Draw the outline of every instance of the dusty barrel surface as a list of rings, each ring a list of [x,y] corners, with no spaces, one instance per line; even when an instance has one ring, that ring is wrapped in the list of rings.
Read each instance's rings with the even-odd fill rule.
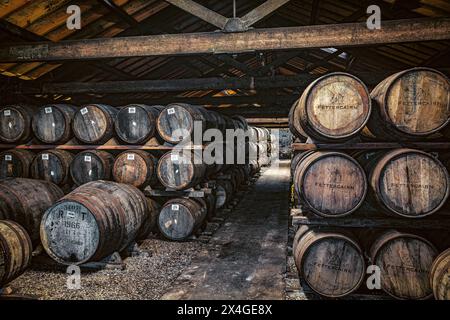
[[[371,196],[387,214],[398,215],[409,218],[418,218],[430,215],[438,211],[445,203],[449,196],[450,190],[450,180],[448,172],[441,162],[436,158],[429,154],[419,150],[409,149],[398,149],[387,152],[368,153],[357,157],[364,167],[368,175],[371,189]]]
[[[80,185],[89,182],[97,180],[110,180],[112,176],[112,169],[114,162],[114,157],[109,153],[105,151],[97,150],[90,150],[88,151],[84,151],[77,154],[72,161],[70,167],[70,173],[73,180],[75,184]]]
[[[433,292],[435,299],[440,300],[450,300],[450,248],[440,254],[435,260],[432,265],[430,275],[430,282]]]
[[[216,184],[216,209],[220,209],[224,207],[232,198],[234,190],[233,189],[233,185],[231,181],[225,180],[218,180]]]
[[[158,217],[158,227],[163,236],[171,240],[176,240],[180,241],[186,239],[194,233],[202,224],[207,214],[206,204],[199,199],[191,198],[175,198],[177,199],[172,199],[166,202],[162,208]]]
[[[34,136],[40,141],[47,144],[64,144],[73,137],[72,129],[72,122],[77,109],[74,105],[60,104],[52,104],[43,106],[37,110],[33,117],[32,126]]]
[[[363,133],[369,137],[388,140],[399,139],[420,139],[436,133],[445,127],[450,121],[450,83],[448,77],[436,70],[422,67],[407,70],[394,74],[384,80],[370,93],[374,103],[373,115]]]
[[[143,193],[133,186],[107,181],[95,181],[83,185],[67,195],[48,209],[42,219],[40,230],[42,244],[47,253],[56,261],[63,264],[80,264],[90,261],[98,261],[115,252],[120,252],[128,246],[140,235],[148,217],[147,201]]]
[[[32,117],[35,111],[35,107],[28,105],[8,105],[10,106],[0,107],[0,142],[7,143],[22,143],[26,142],[31,139],[32,135],[31,122],[32,124]]]
[[[22,225],[27,231],[35,246],[39,241],[39,225],[44,212],[59,199],[64,195],[60,188],[51,182],[29,179],[16,178],[12,179],[7,179],[0,181],[0,220],[12,220]]]
[[[56,184],[57,185],[62,186],[67,184],[71,182],[70,171],[70,165],[74,157],[70,152],[62,150],[47,150],[36,155],[31,165],[31,175],[33,179],[45,180]]]
[[[0,179],[8,178],[9,177],[28,178],[30,175],[30,167],[35,155],[30,151],[18,149],[11,149],[0,153]]]
[[[433,261],[437,255],[437,250],[428,240],[416,235],[391,230],[382,234],[375,240],[370,249],[370,256],[372,263],[380,268],[381,274],[381,286],[384,291],[395,298],[402,299],[426,299],[432,297],[432,291],[429,280],[430,272]]]
[[[156,135],[156,122],[159,115],[164,107],[162,106],[151,106],[140,104],[130,104],[120,109],[115,120],[115,132],[120,139],[126,143],[131,144],[141,144],[145,142]]]
[[[297,231],[293,245],[293,253],[296,265],[299,272],[309,286],[316,292],[323,296],[335,298],[347,295],[359,288],[365,276],[365,263],[362,249],[352,235],[341,230],[337,231],[326,229],[316,229],[303,226]]]
[[[127,151],[122,153],[116,157],[113,167],[113,177],[116,182],[130,184],[136,187],[141,188],[145,187],[149,185],[154,185],[157,181],[156,169],[157,163],[157,159],[149,153],[141,150],[135,150],[133,151]]]
[[[101,144],[105,143],[113,137],[114,133],[114,124],[118,110],[112,106],[101,104],[92,104],[84,106],[75,114],[73,124],[73,131],[77,139],[86,144]]]
[[[371,114],[371,100],[368,90],[362,81],[352,75],[346,73],[338,72],[328,74],[312,82],[305,90],[300,98],[293,106],[289,115],[289,119],[291,130],[297,137],[305,139],[305,135],[315,140],[330,141],[340,141],[351,138],[358,134],[365,126]]]
[[[157,171],[158,179],[165,187],[176,190],[181,190],[193,187],[202,181],[206,173],[206,166],[201,163],[196,163],[194,153],[186,150],[181,152],[174,151],[164,154],[158,161]]]
[[[25,229],[15,222],[7,220],[0,220],[0,288],[7,284],[22,274],[29,265],[32,257],[32,243]]]
[[[194,106],[186,104],[177,103],[168,105],[159,115],[157,121],[157,130],[162,139],[169,143],[176,144],[182,141],[187,137],[192,137],[194,130],[194,124],[196,121],[203,131],[214,126],[213,119],[205,108],[198,106]]]
[[[319,215],[327,217],[336,217],[348,215],[358,209],[364,201],[367,190],[367,183],[366,176],[363,169],[358,162],[346,154],[338,152],[317,151],[308,154],[302,159],[298,163],[294,173],[293,183],[300,200],[313,212]]]
[[[151,197],[146,197],[148,210],[147,211],[147,216],[144,220],[144,223],[139,234],[136,239],[138,240],[142,240],[147,239],[149,235],[153,232],[155,232],[158,230],[157,225],[157,221],[159,213],[161,209],[161,205],[156,201],[155,200],[150,198]]]

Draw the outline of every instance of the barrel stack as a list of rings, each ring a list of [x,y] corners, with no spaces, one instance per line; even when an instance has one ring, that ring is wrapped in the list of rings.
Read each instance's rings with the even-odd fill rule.
[[[292,108],[289,117],[291,131],[296,138],[307,143],[294,143],[295,154],[291,163],[292,188],[295,192],[293,222],[299,226],[293,245],[293,257],[303,283],[320,295],[333,298],[345,296],[356,291],[373,293],[364,284],[365,266],[373,265],[379,268],[381,289],[390,296],[399,299],[427,299],[433,296],[437,299],[448,299],[448,251],[438,254],[450,245],[448,237],[450,223],[448,208],[450,190],[449,159],[448,151],[440,150],[439,143],[432,145],[430,141],[442,142],[449,129],[450,113],[450,82],[441,72],[427,68],[415,68],[397,73],[380,82],[370,94],[361,80],[345,73],[334,73],[323,76],[310,84]],[[398,148],[391,142],[398,142]]]

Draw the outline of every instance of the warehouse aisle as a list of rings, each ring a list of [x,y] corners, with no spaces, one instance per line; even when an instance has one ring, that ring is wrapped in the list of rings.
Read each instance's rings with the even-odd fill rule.
[[[174,284],[171,290],[164,295],[162,299],[283,299],[285,287],[284,280],[284,274],[286,270],[286,249],[288,230],[289,161],[282,161],[279,167],[272,167],[266,170],[258,180],[253,188],[230,214],[221,228],[216,232],[207,249],[200,253],[193,259],[191,264],[180,276]]]

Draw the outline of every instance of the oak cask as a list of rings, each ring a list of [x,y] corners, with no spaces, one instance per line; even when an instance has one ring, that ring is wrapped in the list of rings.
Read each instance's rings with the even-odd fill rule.
[[[21,104],[22,105],[11,105],[3,107],[0,107],[0,142],[5,143],[17,144],[24,143],[30,140],[32,136],[32,128],[31,130],[32,117],[36,109],[33,106]]]
[[[34,179],[43,180],[51,182],[59,186],[63,186],[67,185],[71,183],[70,168],[71,163],[74,157],[70,152],[62,150],[54,149],[56,150],[50,150],[44,151],[36,155],[31,165],[31,177]]]
[[[72,127],[72,121],[77,110],[75,106],[66,104],[52,104],[40,107],[34,115],[32,122],[32,127],[34,135],[38,140],[46,144],[63,144],[70,140],[73,136]]]
[[[64,195],[61,189],[54,184],[46,181],[20,178],[0,180],[0,220],[11,220],[16,222],[23,226],[27,231],[34,245],[39,244],[39,225],[44,212],[59,199]]]
[[[142,229],[148,216],[147,201],[143,193],[133,186],[107,181],[94,181],[77,188],[48,209],[42,219],[40,230],[43,247],[49,256],[59,263],[69,265],[74,264],[78,265],[90,261],[98,261],[115,252],[121,252],[141,235]]]
[[[81,185],[85,183],[97,180],[111,180],[112,176],[112,169],[114,161],[114,157],[109,153],[105,151],[99,150],[87,150],[89,151],[84,151],[77,154],[72,161],[70,167],[70,174],[72,179],[76,185]]]
[[[31,151],[19,149],[12,149],[6,151],[0,152],[0,179],[11,177],[29,178],[30,174],[30,167],[33,160],[35,156]]]
[[[82,107],[75,115],[73,123],[73,131],[77,139],[86,144],[98,145],[106,143],[109,140],[114,136],[114,124],[118,110],[112,106],[101,104],[90,104]]]
[[[122,153],[117,156],[114,162],[113,169],[113,177],[116,182],[130,184],[138,188],[143,188],[149,185],[153,185],[158,181],[156,173],[157,160],[154,156],[147,152],[142,150],[130,150]]]
[[[430,275],[430,282],[433,292],[434,296],[436,300],[450,300],[450,248],[440,254],[435,260],[432,265]]]
[[[307,226],[303,226],[297,231],[293,245],[293,252],[295,263],[300,275],[311,288],[313,290],[324,297],[336,298],[345,296],[353,292],[359,288],[365,276],[365,262],[363,252],[360,246],[351,233],[340,230],[336,230],[315,228],[311,228]]]
[[[352,75],[340,72],[327,74],[317,79],[306,88],[300,98],[293,106],[289,115],[289,119],[291,130],[298,137],[304,139],[306,135],[314,140],[323,141],[342,141],[356,136],[365,126],[371,114],[371,99],[367,88],[362,81]]]
[[[32,246],[31,241],[25,229],[15,222],[7,220],[0,220],[0,289],[22,274],[29,265],[32,257]]]

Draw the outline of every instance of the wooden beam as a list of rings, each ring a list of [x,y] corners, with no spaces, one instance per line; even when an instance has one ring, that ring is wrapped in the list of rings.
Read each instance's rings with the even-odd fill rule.
[[[320,76],[303,73],[295,76],[254,77],[226,78],[204,78],[182,79],[142,80],[120,81],[86,82],[62,82],[58,83],[50,82],[41,84],[41,88],[31,87],[23,87],[20,94],[75,94],[98,93],[144,93],[168,91],[170,92],[196,90],[212,90],[235,89],[262,89],[296,87],[304,87]],[[393,72],[386,71],[378,73],[360,73],[356,74],[369,85],[376,84]]]
[[[227,18],[201,5],[194,1],[190,0],[166,0],[167,2],[172,4],[189,13],[223,30],[228,20]]]
[[[311,13],[310,18],[310,25],[312,25],[316,24],[317,19],[319,14],[320,0],[313,0]]]
[[[328,25],[250,30],[244,33],[224,33],[218,32],[208,33],[176,34],[119,38],[108,38],[62,41],[54,43],[50,42],[35,44],[26,44],[0,47],[0,62],[56,61],[148,56],[194,54],[234,53],[258,50],[272,50],[354,46],[450,39],[450,18],[426,18],[423,19],[384,21],[380,30],[368,30],[365,23],[355,23]]]
[[[111,0],[98,0],[99,2],[107,8],[119,18],[130,26],[136,26],[140,23],[127,13],[127,12],[117,5]]]
[[[291,0],[268,0],[242,17],[241,19],[244,23],[246,27],[249,27],[273,12],[283,5],[290,1]]]

